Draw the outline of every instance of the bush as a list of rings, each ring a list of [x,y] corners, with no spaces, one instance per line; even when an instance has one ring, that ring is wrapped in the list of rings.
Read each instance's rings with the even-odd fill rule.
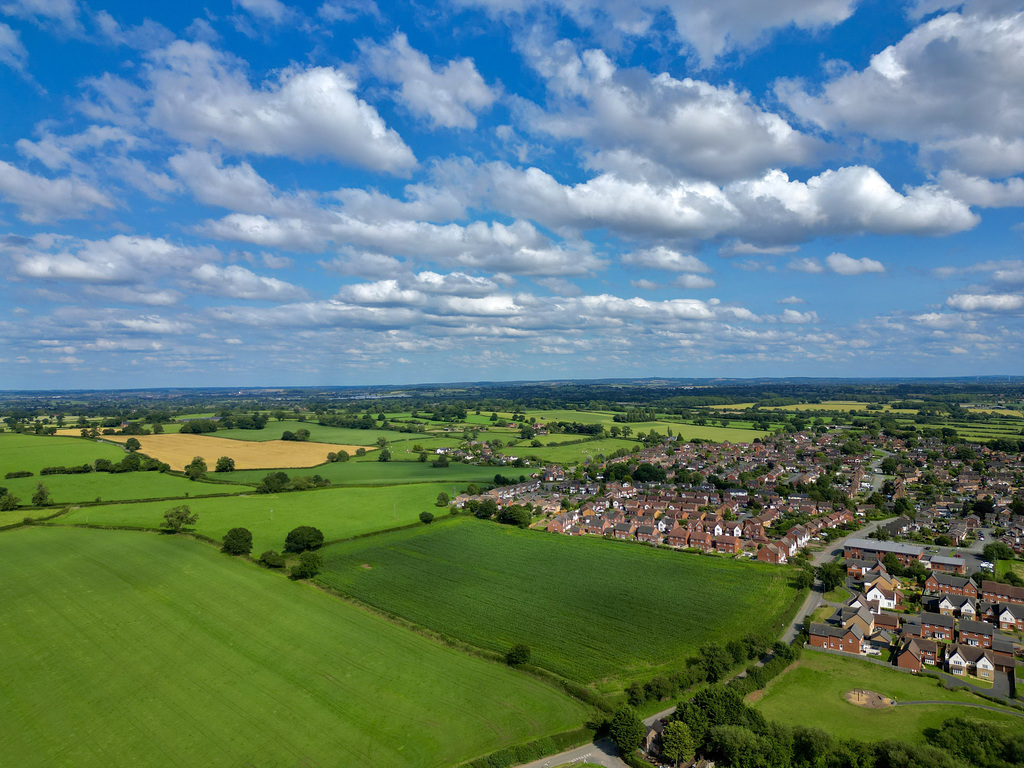
[[[323,533],[317,528],[310,526],[299,526],[288,533],[285,543],[285,552],[294,552],[299,553],[317,549],[323,545],[324,539]]]
[[[310,551],[303,551],[300,556],[298,563],[292,566],[290,577],[295,580],[312,578],[318,574],[322,567],[322,557],[317,553]]]
[[[283,568],[285,565],[285,558],[280,554],[273,550],[268,550],[261,554],[259,559],[259,563],[264,566],[270,568]]]
[[[529,663],[531,656],[531,650],[528,645],[519,643],[513,646],[506,654],[506,662],[511,666],[520,666]]]
[[[419,518],[422,523],[427,524],[431,523],[434,519],[434,515],[428,511],[424,511],[419,514]]]
[[[30,477],[34,474],[30,471],[14,471],[6,473],[5,479],[13,479],[17,478]]]
[[[243,527],[237,527],[229,530],[223,538],[223,551],[233,555],[248,555],[252,550],[253,544],[251,531]]]

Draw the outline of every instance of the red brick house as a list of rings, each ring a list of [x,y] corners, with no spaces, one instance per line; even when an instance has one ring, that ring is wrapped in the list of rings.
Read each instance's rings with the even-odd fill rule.
[[[978,588],[971,579],[948,575],[944,573],[932,572],[925,581],[924,588],[927,593],[947,594],[974,598],[978,598]]]
[[[788,555],[783,549],[772,543],[768,543],[757,552],[757,560],[764,562],[775,564],[785,564],[788,559]]]
[[[921,615],[921,622],[922,638],[928,639],[931,638],[942,640],[952,641],[954,632],[955,620],[952,616],[945,616],[941,614],[934,614],[926,613]]]
[[[982,595],[984,600],[994,603],[1024,605],[1024,587],[1018,587],[986,580],[982,582]]]
[[[959,643],[971,646],[978,646],[991,649],[996,630],[992,624],[966,619],[961,619],[959,627],[958,637]]]
[[[826,624],[812,623],[809,629],[809,642],[812,647],[838,650],[848,653],[861,655],[864,636],[859,627],[855,626],[844,628],[833,627]]]

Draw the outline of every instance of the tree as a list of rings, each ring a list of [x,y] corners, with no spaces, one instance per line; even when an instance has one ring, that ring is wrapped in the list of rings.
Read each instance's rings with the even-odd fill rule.
[[[215,471],[219,473],[222,472],[230,472],[235,470],[235,462],[233,458],[225,456],[221,456],[217,461]]]
[[[165,512],[164,517],[164,521],[160,526],[174,533],[181,532],[186,526],[193,525],[198,521],[198,514],[191,511],[189,505],[179,505],[172,508]]]
[[[185,469],[184,474],[192,481],[205,477],[208,468],[204,459],[200,456],[196,456]]]
[[[419,520],[425,524],[430,524],[434,519],[434,515],[428,511],[424,511],[419,514]]]
[[[531,650],[528,645],[520,643],[513,646],[506,654],[506,661],[508,665],[516,667],[529,663],[531,658]]]
[[[253,547],[252,532],[243,527],[237,527],[229,530],[223,538],[223,551],[233,555],[238,555],[249,554]]]
[[[47,487],[41,482],[37,484],[37,488],[32,497],[32,502],[33,506],[50,506],[53,502]]]
[[[283,568],[285,564],[285,558],[280,554],[273,550],[268,550],[261,554],[259,561],[261,565],[271,568]]]
[[[141,444],[139,440],[134,437],[130,437],[125,443],[125,447],[128,451],[133,453],[141,448]]]
[[[805,569],[799,569],[795,578],[796,587],[801,590],[810,588],[814,582],[814,574],[812,571]]]
[[[904,568],[896,556],[893,552],[888,552],[882,559],[882,563],[887,571],[894,576],[902,576]]]
[[[1009,560],[1014,558],[1014,552],[1009,546],[1002,542],[998,541],[987,544],[983,549],[982,552],[985,559],[994,563],[998,560],[1004,559]]]
[[[381,462],[386,462],[391,460],[391,453],[389,449],[385,447],[386,448],[381,448],[377,456],[377,460]]]
[[[5,493],[0,496],[0,511],[11,511],[18,508],[21,499],[9,493]]]
[[[296,580],[313,578],[319,573],[322,567],[322,557],[317,553],[310,551],[305,551],[300,554],[298,562],[292,566],[289,577]]]
[[[450,502],[450,495],[443,491],[438,494],[436,502],[436,506],[441,507],[447,506]]]
[[[645,726],[633,708],[628,706],[624,706],[615,711],[609,729],[609,736],[623,754],[632,755],[639,747],[645,735]]]
[[[268,473],[263,479],[257,487],[257,493],[277,493],[288,489],[290,478],[286,473],[279,471]]]
[[[661,755],[674,763],[692,760],[695,754],[695,743],[689,727],[681,721],[674,721],[667,724],[662,734],[662,746]]]
[[[287,534],[284,552],[301,552],[317,549],[323,545],[324,539],[323,533],[317,528],[310,526],[298,526]]]
[[[824,592],[829,592],[844,584],[846,575],[845,571],[840,563],[833,561],[822,565],[817,570],[817,575],[822,581]]]

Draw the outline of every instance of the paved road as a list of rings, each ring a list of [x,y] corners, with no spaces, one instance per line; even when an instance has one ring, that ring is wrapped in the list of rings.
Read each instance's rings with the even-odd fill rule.
[[[1003,708],[967,702],[958,702],[935,700],[920,700],[918,701],[904,701],[896,702],[895,706],[932,705],[946,705],[978,708],[1003,713],[1024,718],[1024,713],[1014,711]]]
[[[809,615],[823,603],[822,585],[817,579],[809,594],[792,622],[782,636],[784,642],[791,643],[799,634],[803,626],[804,618]],[[830,543],[820,552],[815,555],[811,561],[815,568],[843,554],[845,541],[850,538],[865,538],[879,526],[884,521],[872,521],[862,528]]]
[[[523,765],[519,768],[549,768],[569,763],[580,763],[587,762],[611,768],[628,768],[627,764],[618,757],[618,749],[607,739],[602,739],[597,742]]]

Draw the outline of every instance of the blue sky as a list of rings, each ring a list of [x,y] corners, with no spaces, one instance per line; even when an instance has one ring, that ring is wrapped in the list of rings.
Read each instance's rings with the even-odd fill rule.
[[[659,376],[927,376],[1024,373],[1024,177],[1024,16],[1019,3],[823,0],[451,0],[400,4],[358,0],[129,3],[70,0],[0,0],[0,69],[5,117],[0,129],[0,388],[310,385]]]

